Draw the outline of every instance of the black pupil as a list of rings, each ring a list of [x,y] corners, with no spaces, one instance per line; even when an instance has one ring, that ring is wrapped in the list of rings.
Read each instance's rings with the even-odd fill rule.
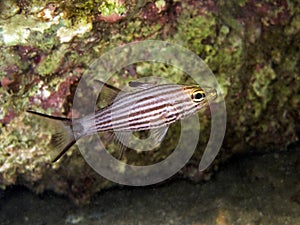
[[[198,100],[204,97],[204,94],[202,94],[198,92],[197,94],[196,92],[195,99],[199,99]]]

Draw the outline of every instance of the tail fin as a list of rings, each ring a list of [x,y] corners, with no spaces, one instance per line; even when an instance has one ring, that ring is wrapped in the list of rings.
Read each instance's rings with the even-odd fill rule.
[[[72,129],[72,123],[71,119],[52,116],[40,113],[29,110],[27,110],[27,112],[41,117],[47,119],[45,120],[49,120],[49,124],[52,129],[54,130],[51,139],[51,146],[58,150],[59,153],[55,156],[52,162],[56,162],[59,159],[69,150],[71,146],[75,144],[76,141],[73,134]]]

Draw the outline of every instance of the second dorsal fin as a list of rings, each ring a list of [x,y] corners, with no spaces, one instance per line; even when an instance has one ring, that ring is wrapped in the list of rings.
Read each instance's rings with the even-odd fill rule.
[[[129,86],[132,87],[140,89],[147,89],[156,85],[156,83],[152,82],[154,83],[150,82],[152,83],[149,82],[149,83],[137,81],[131,81],[130,83],[129,81]]]

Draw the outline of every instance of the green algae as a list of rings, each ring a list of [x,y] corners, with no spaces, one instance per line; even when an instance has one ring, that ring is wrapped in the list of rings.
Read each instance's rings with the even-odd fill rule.
[[[259,68],[257,72],[253,74],[253,81],[252,85],[254,93],[259,97],[262,99],[262,109],[265,109],[267,104],[271,99],[273,94],[274,93],[270,92],[270,84],[276,79],[276,75],[274,70],[269,65],[262,68]]]
[[[7,19],[14,16],[15,15],[20,11],[20,7],[18,6],[14,0],[9,0],[5,1],[1,1],[0,4],[0,11],[1,13],[0,18],[3,19]]]
[[[121,15],[125,13],[126,12],[126,8],[124,4],[119,4],[118,1],[114,0],[107,0],[103,2],[102,3],[98,8],[99,12],[104,16],[108,16],[113,14],[117,14]]]
[[[45,30],[50,28],[51,24],[46,22],[40,21],[35,17],[31,16],[19,15],[15,15],[14,17],[8,18],[10,19],[0,21],[0,25],[2,29],[2,32],[1,30],[3,44],[7,46],[12,46],[20,44],[26,44],[31,32],[34,31],[42,32]]]
[[[235,32],[225,25],[221,25],[219,34],[216,33],[215,27],[218,26],[217,22],[213,14],[209,13],[199,16],[190,16],[190,14],[186,14],[181,15],[180,20],[181,21],[177,32],[174,37],[173,41],[182,44],[185,48],[191,49],[205,61],[214,73],[221,86],[225,98],[231,84],[231,75],[236,73],[240,69],[243,58],[243,50],[244,48],[242,39],[239,33]]]
[[[49,75],[56,72],[60,66],[62,60],[63,60],[65,53],[66,55],[67,46],[63,45],[58,50],[54,51],[44,59],[42,61],[36,68],[36,72],[42,76]]]

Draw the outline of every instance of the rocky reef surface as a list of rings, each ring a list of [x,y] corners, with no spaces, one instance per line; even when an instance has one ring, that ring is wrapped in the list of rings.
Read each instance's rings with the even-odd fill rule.
[[[261,1],[245,0],[223,1],[212,0],[202,1],[172,1],[108,0],[96,1],[84,0],[46,1],[42,2],[33,0],[8,0],[0,2],[0,100],[1,104],[0,115],[0,184],[1,188],[17,184],[26,186],[38,193],[48,190],[67,195],[77,203],[88,202],[91,196],[103,188],[110,187],[112,183],[101,177],[90,168],[75,148],[57,163],[51,164],[49,157],[49,144],[52,132],[41,128],[41,121],[24,113],[29,108],[41,112],[58,116],[71,117],[72,100],[78,81],[93,61],[112,48],[132,42],[152,39],[163,40],[182,45],[195,53],[205,61],[215,75],[223,91],[227,107],[227,130],[220,154],[206,174],[198,174],[197,167],[202,154],[200,148],[178,175],[194,180],[209,179],[211,172],[217,169],[220,162],[224,162],[233,155],[247,153],[251,151],[261,153],[268,151],[276,152],[297,141],[299,136],[300,80],[299,62],[300,56],[299,46],[300,34],[300,2],[283,0],[273,1]],[[144,77],[157,73],[178,81],[183,77],[181,73],[165,65],[142,62],[122,70],[112,79],[111,84],[118,86],[124,85],[134,78]],[[141,154],[126,154],[127,160],[135,164],[156,162],[163,159],[170,153],[170,148],[145,157]],[[200,146],[204,144],[209,134],[209,112],[204,112],[201,124],[203,128],[200,139]],[[167,135],[167,143],[173,141]]]
[[[212,224],[217,225],[270,224],[275,225],[279,224],[298,225],[300,221],[300,185],[299,181],[300,171],[299,145],[278,153],[269,153],[262,155],[256,155],[250,154],[232,158],[221,166],[221,171],[208,182],[195,183],[177,179],[163,184],[144,187],[116,187],[96,194],[88,205],[77,207],[68,199],[50,192],[38,195],[19,187],[11,188],[5,191],[0,199],[0,225],[20,225],[40,224],[57,225],[72,224],[83,225],[88,224],[92,225],[107,224],[126,225],[126,224],[141,225],[155,224],[160,225],[185,225]]]

